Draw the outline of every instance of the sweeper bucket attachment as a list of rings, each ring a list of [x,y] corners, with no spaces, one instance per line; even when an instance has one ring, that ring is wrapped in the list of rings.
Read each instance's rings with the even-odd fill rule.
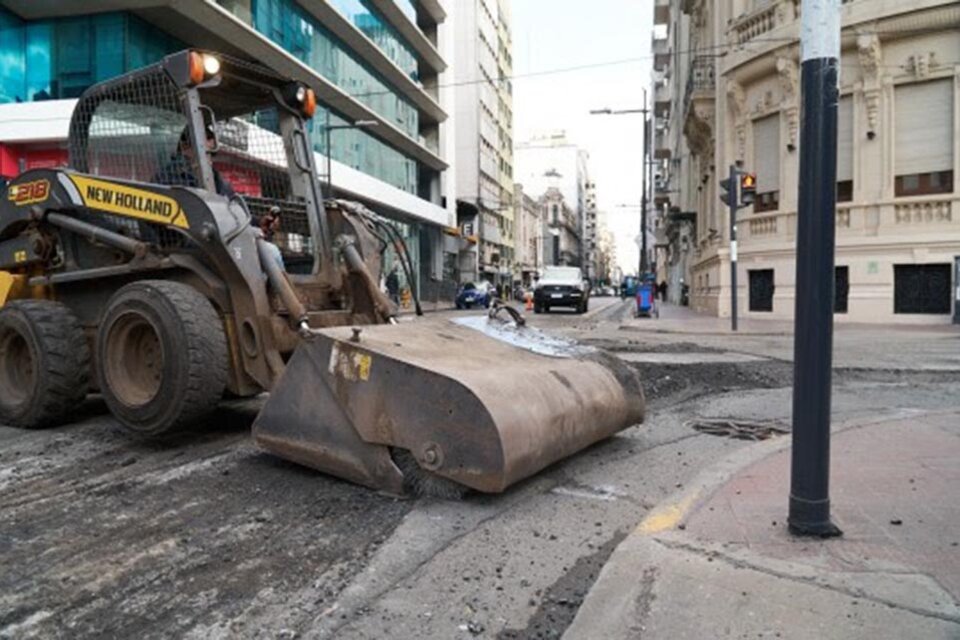
[[[587,347],[549,337],[535,330],[485,317],[437,320],[319,331],[299,346],[253,427],[259,446],[281,457],[387,493],[403,494],[411,480],[396,462],[397,453],[415,458],[417,472],[439,477],[482,492],[498,492],[557,461],[643,420],[645,401],[636,374],[619,360]]]

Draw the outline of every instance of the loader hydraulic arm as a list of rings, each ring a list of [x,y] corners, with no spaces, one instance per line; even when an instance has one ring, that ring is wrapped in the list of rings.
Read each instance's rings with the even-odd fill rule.
[[[377,313],[382,321],[387,322],[396,315],[396,310],[393,304],[380,289],[376,280],[367,267],[355,244],[355,240],[349,236],[341,235],[336,239],[335,246],[345,259],[349,272],[360,277],[363,282]]]

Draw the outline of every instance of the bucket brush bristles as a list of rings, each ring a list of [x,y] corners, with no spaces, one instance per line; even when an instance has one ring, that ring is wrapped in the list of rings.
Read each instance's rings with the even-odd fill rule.
[[[393,448],[391,452],[391,456],[403,475],[404,487],[409,494],[419,497],[430,497],[448,500],[461,500],[470,489],[451,480],[444,478],[422,468],[411,452],[404,449]]]

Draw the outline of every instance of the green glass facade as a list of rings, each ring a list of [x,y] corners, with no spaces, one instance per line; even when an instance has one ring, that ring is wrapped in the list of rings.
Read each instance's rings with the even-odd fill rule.
[[[156,61],[165,55],[183,48],[183,43],[161,32],[133,15],[123,12],[116,12],[87,16],[31,21],[25,21],[0,7],[0,103],[24,102],[78,97],[83,90],[97,82]]]
[[[253,27],[347,93],[366,105],[410,136],[417,137],[419,130],[419,116],[417,108],[391,88],[354,53],[311,15],[293,0],[255,0],[252,7]]]
[[[401,69],[413,80],[418,81],[418,63],[417,58],[413,50],[396,31],[367,0],[332,0],[332,4],[350,21],[371,40]]]
[[[293,0],[253,0],[249,4],[250,25],[331,82],[415,139],[419,136],[419,114],[415,106],[391,87],[340,40]],[[409,193],[418,194],[419,163],[364,131],[355,129],[341,130],[331,132],[332,158]],[[375,11],[359,0],[335,0],[335,5],[413,79],[417,79],[418,63],[411,50]],[[315,151],[326,154],[323,125],[327,114],[321,108],[309,126]],[[217,0],[244,20],[244,12],[236,12],[236,4],[225,0]],[[347,123],[331,112],[331,124],[338,125]]]
[[[395,0],[396,4],[411,21],[415,24],[417,23],[417,2],[414,0]]]
[[[395,149],[359,129],[337,129],[330,132],[330,143],[332,150],[332,158],[341,163],[379,179],[407,192],[416,193],[418,182],[418,163]],[[313,119],[307,125],[313,143],[314,151],[326,155],[324,128],[328,111],[321,105]],[[330,110],[330,125],[340,126],[350,124]]]
[[[155,62],[163,56],[188,46],[128,12],[115,12],[85,16],[27,21],[0,7],[0,103],[73,98],[94,83]],[[241,3],[217,0],[260,32],[413,138],[419,139],[419,111],[294,0],[247,0]],[[418,194],[420,163],[362,130],[346,129],[331,132],[332,158],[409,193]],[[412,50],[367,0],[332,0],[338,10],[370,39],[415,82],[418,77],[418,62]],[[322,107],[309,125],[315,150],[326,154],[324,130],[325,114]],[[331,124],[346,124],[332,112]],[[413,7],[401,0],[400,6]]]

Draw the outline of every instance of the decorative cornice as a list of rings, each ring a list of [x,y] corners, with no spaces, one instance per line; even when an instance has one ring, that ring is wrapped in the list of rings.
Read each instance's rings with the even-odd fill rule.
[[[797,63],[792,57],[778,57],[776,63],[781,89],[781,106],[786,119],[788,130],[788,140],[787,149],[792,152],[796,149],[799,127],[799,71]]]
[[[747,113],[746,98],[744,90],[741,84],[733,80],[728,80],[726,87],[726,93],[735,125],[735,139],[736,147],[735,152],[736,160],[743,162],[745,159],[746,141],[746,117]]]
[[[867,113],[867,137],[872,140],[876,137],[876,132],[879,124],[880,93],[882,77],[881,70],[883,62],[883,52],[879,37],[876,33],[868,34],[860,33],[857,37],[858,58],[862,69],[864,101]]]
[[[746,98],[744,90],[741,84],[733,80],[728,80],[726,87],[726,92],[731,109],[734,114],[734,118],[738,120],[743,118],[746,113]]]
[[[863,74],[865,86],[869,84],[875,86],[879,84],[879,76],[882,63],[882,49],[879,37],[876,33],[861,33],[857,35],[857,45],[859,61]]]
[[[779,77],[782,94],[781,101],[784,104],[795,102],[799,91],[799,72],[797,63],[793,58],[785,57],[777,57],[776,66]]]

